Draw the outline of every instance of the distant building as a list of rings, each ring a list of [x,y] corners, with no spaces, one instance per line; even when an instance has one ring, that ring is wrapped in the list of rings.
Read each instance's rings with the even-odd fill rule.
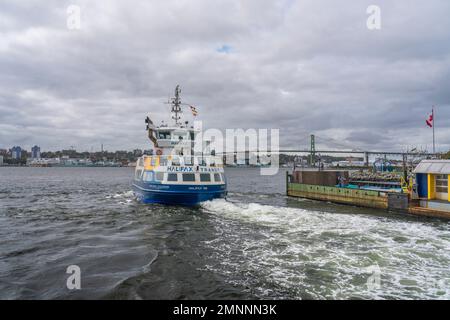
[[[16,160],[20,160],[22,156],[22,148],[19,146],[14,146],[11,150],[11,158]]]
[[[31,153],[31,157],[34,159],[39,159],[41,158],[40,147],[36,145],[33,148],[32,146]]]
[[[0,166],[4,165],[3,164],[3,156],[0,156]]]

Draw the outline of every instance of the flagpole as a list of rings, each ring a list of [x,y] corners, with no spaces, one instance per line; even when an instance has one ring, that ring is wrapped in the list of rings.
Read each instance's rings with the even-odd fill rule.
[[[434,106],[432,108],[432,115],[433,123],[432,121],[433,127],[433,154],[437,153],[436,152],[435,147],[435,127],[436,121],[435,117]]]

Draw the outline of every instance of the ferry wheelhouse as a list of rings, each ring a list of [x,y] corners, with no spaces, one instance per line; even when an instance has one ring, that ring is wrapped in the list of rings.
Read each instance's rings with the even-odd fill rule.
[[[173,125],[162,124],[156,127],[148,116],[146,120],[148,135],[154,146],[151,155],[144,155],[137,160],[133,185],[133,189],[138,200],[144,203],[154,203],[193,206],[205,201],[226,197],[226,178],[225,178],[222,158],[210,154],[209,141],[201,141],[201,152],[195,152],[194,144],[199,132],[187,122],[181,123],[182,106],[179,85],[175,90],[175,97],[171,99]],[[196,113],[195,107],[190,106],[191,110]]]

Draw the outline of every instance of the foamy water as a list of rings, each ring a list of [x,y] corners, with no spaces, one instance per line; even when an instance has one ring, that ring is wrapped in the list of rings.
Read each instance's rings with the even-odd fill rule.
[[[232,282],[245,284],[254,283],[256,292],[260,297],[271,296],[270,286],[278,287],[285,292],[285,297],[325,299],[372,298],[450,298],[449,266],[450,260],[450,231],[448,226],[438,227],[428,222],[399,221],[395,218],[380,217],[367,215],[342,214],[248,203],[216,200],[202,204],[203,209],[216,217],[217,225],[215,229],[217,238],[204,244],[216,248],[217,259],[222,263],[208,266],[209,269],[226,274]],[[379,275],[379,283],[373,284],[375,276]],[[247,278],[241,279],[241,274],[248,274]]]

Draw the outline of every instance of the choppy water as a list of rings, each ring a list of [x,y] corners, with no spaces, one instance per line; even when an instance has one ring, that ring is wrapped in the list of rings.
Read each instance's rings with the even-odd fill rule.
[[[110,298],[115,299],[232,299],[265,298],[288,299],[327,299],[374,298],[389,299],[450,298],[450,224],[446,221],[409,217],[371,210],[284,197],[284,171],[274,177],[261,177],[257,169],[228,169],[229,199],[205,203],[198,209],[137,204],[130,189],[131,168],[0,168],[0,299]],[[68,265],[78,265],[81,269],[81,290],[69,291],[66,287]]]

